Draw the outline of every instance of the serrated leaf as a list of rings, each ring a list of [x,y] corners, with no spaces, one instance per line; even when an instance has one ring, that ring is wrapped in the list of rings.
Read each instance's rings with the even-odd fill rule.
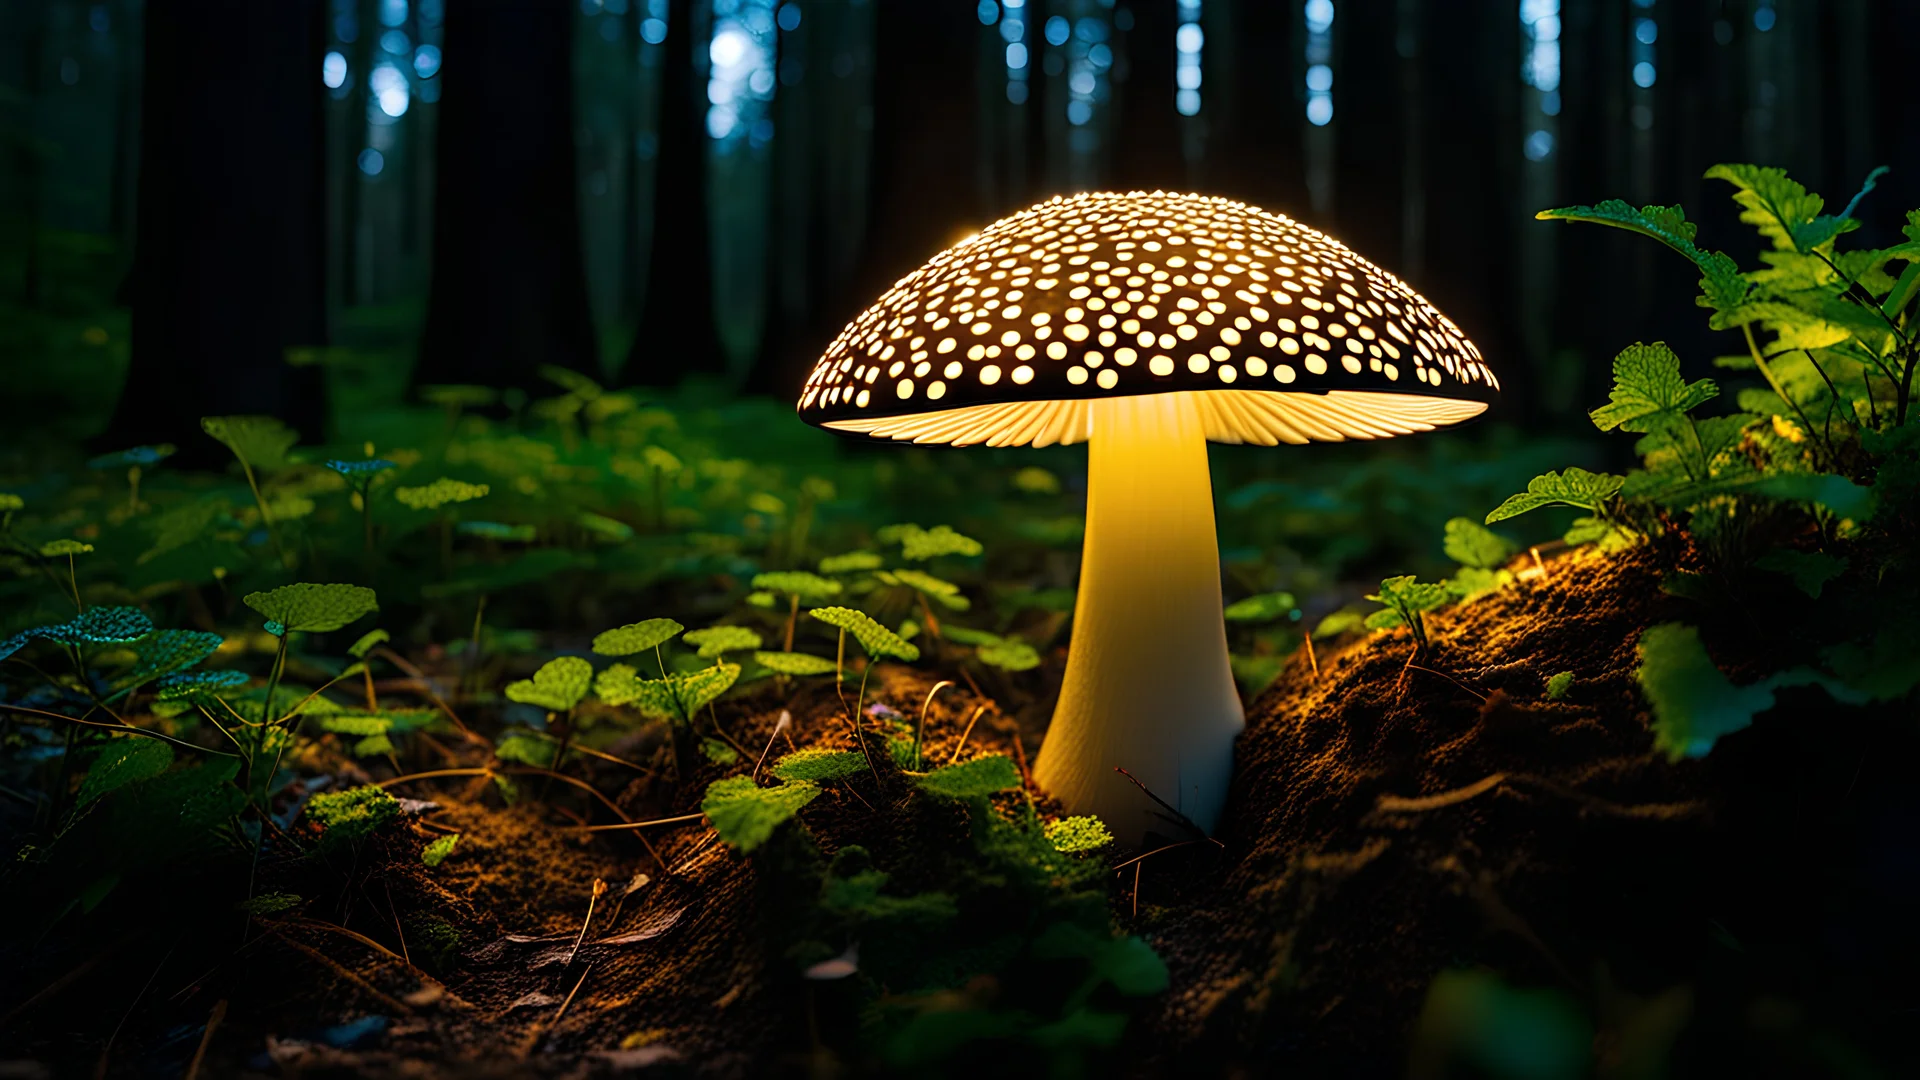
[[[1366,598],[1384,603],[1407,612],[1425,612],[1438,607],[1447,602],[1449,595],[1443,583],[1420,583],[1414,575],[1403,575],[1384,579],[1381,583],[1379,592]]]
[[[1041,656],[1033,646],[1024,641],[1013,639],[1004,639],[1000,641],[978,647],[975,655],[984,664],[1011,672],[1028,671],[1041,665]]]
[[[686,632],[681,640],[697,647],[700,658],[715,659],[729,652],[759,649],[764,642],[759,634],[746,627],[723,625]]]
[[[680,623],[668,618],[653,618],[607,631],[596,636],[591,647],[595,653],[606,656],[626,656],[654,649],[670,640],[685,629]]]
[[[874,577],[885,584],[909,587],[948,609],[963,611],[970,609],[970,601],[961,594],[959,586],[924,572],[912,569],[900,569],[891,571],[876,571]]]
[[[1513,554],[1518,547],[1511,541],[1465,517],[1456,517],[1447,521],[1444,527],[1443,549],[1446,556],[1464,567],[1490,569],[1501,567]]]
[[[462,834],[452,833],[438,837],[423,847],[420,857],[423,864],[431,868],[439,866],[453,851]]]
[[[1539,508],[1552,505],[1568,505],[1597,513],[1605,502],[1619,492],[1625,481],[1625,477],[1603,473],[1593,473],[1573,466],[1563,472],[1550,472],[1530,480],[1527,492],[1512,496],[1486,516],[1485,523],[1490,524]]]
[[[1499,589],[1510,578],[1504,571],[1468,566],[1464,566],[1455,574],[1441,583],[1451,597],[1464,604]]]
[[[807,748],[785,755],[770,770],[773,776],[782,780],[803,780],[817,783],[841,779],[867,769],[864,756],[858,750],[838,751],[821,748]]]
[[[278,622],[288,631],[323,632],[337,630],[379,609],[376,596],[372,589],[356,585],[297,583],[268,591],[248,594],[243,600],[245,604],[271,621]]]
[[[201,426],[206,433],[226,446],[245,464],[258,468],[274,468],[284,464],[288,453],[298,441],[298,433],[276,418],[256,415],[202,417]]]
[[[733,777],[714,782],[708,788],[700,808],[723,841],[743,852],[751,852],[770,838],[774,830],[820,794],[820,787],[808,781],[787,781],[777,787],[761,788],[750,777]]]
[[[136,736],[120,736],[111,740],[88,770],[77,797],[76,806],[83,807],[114,790],[163,773],[174,763],[175,756],[169,744],[156,739]]]
[[[766,590],[789,596],[798,596],[802,604],[814,604],[841,593],[844,587],[840,582],[803,571],[777,571],[757,574],[751,579],[751,588],[758,590]]]
[[[364,659],[373,648],[391,641],[391,635],[384,629],[377,628],[366,633],[347,648],[347,653],[356,659]]]
[[[1663,342],[1637,344],[1627,347],[1616,356],[1613,366],[1614,383],[1608,404],[1590,414],[1595,426],[1604,431],[1620,428],[1632,432],[1647,432],[1664,420],[1673,420],[1718,394],[1718,389],[1712,380],[1702,379],[1688,385],[1681,376],[1679,359]]]
[[[1288,616],[1298,605],[1295,597],[1289,592],[1271,592],[1247,597],[1226,607],[1223,613],[1225,620],[1239,622],[1265,622]]]
[[[1687,222],[1680,207],[1645,206],[1637,209],[1622,200],[1608,200],[1598,204],[1543,210],[1536,214],[1537,219],[1585,222],[1620,228],[1657,239],[1693,262],[1703,275],[1701,283],[1703,305],[1720,311],[1736,306],[1745,298],[1749,287],[1732,259],[1723,253],[1706,251],[1694,244],[1695,226]]]
[[[595,677],[593,686],[594,694],[602,703],[617,707],[637,704],[643,714],[658,719],[679,719],[673,713],[673,701],[662,680],[642,678],[633,666],[625,664],[614,664],[603,670]]]
[[[95,550],[92,545],[77,540],[64,538],[47,542],[39,546],[38,553],[43,557],[51,558],[68,557],[81,554],[91,553]]]
[[[1406,625],[1406,621],[1396,609],[1388,607],[1371,613],[1366,616],[1362,624],[1367,630],[1381,631],[1399,628]]]
[[[755,662],[777,673],[792,676],[809,676],[831,674],[837,669],[832,660],[807,654],[791,652],[773,652],[761,651],[754,654]]]
[[[1045,825],[1044,834],[1056,851],[1072,854],[1096,850],[1112,843],[1113,838],[1104,823],[1097,816],[1086,815],[1065,818]]]
[[[913,782],[918,789],[937,796],[960,799],[982,797],[1021,786],[1021,777],[1013,762],[1004,755],[994,754],[935,769],[923,775],[914,777]]]
[[[571,711],[585,697],[594,679],[593,667],[584,657],[562,656],[547,662],[529,679],[515,681],[507,686],[505,692],[509,700],[558,712]]]
[[[810,617],[845,630],[855,638],[870,657],[892,656],[910,662],[919,659],[919,649],[863,612],[844,607],[811,608]]]
[[[1785,169],[1747,164],[1720,164],[1707,169],[1704,178],[1725,180],[1736,187],[1734,199],[1742,208],[1741,221],[1754,226],[1781,251],[1803,250],[1796,244],[1794,233],[1813,224],[1824,204],[1824,200],[1787,176]]]
[[[489,494],[491,485],[470,483],[442,477],[427,485],[415,487],[402,487],[395,489],[395,499],[414,510],[432,510],[447,505],[476,500]]]
[[[672,675],[667,681],[680,702],[684,716],[690,717],[723,694],[737,681],[741,670],[739,664],[724,663],[689,673]]]

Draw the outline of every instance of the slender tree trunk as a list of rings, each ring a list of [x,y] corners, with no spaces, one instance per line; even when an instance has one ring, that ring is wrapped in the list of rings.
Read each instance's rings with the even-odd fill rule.
[[[573,134],[571,5],[544,0],[478,0],[447,6],[444,87],[439,109],[432,268],[426,321],[413,385],[463,383],[545,390],[537,370],[548,363],[600,375],[580,238]]]
[[[288,347],[323,343],[325,331],[324,119],[321,68],[323,0],[282,0],[271,4],[228,6],[160,3],[147,7],[135,258],[130,284],[133,309],[131,367],[115,416],[101,442],[120,446],[167,441],[176,443],[190,460],[223,454],[198,429],[204,414],[276,414],[313,439],[323,435],[325,403],[320,369],[290,367],[284,359]],[[231,137],[208,138],[208,125],[217,120]]]
[[[705,51],[708,46],[710,20],[706,4],[695,0],[671,0],[663,64],[652,238],[649,245],[646,293],[638,329],[622,373],[627,382],[656,386],[674,385],[686,374],[724,371],[714,322],[711,243],[708,210]]]

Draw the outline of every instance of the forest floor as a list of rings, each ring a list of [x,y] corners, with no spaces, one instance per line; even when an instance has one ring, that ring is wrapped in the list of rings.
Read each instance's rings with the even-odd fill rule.
[[[1251,709],[1219,844],[1195,843],[1133,863],[1112,876],[1115,924],[1144,937],[1169,964],[1172,987],[1129,1027],[1126,1054],[1138,1074],[1398,1076],[1444,1076],[1445,1033],[1430,1030],[1435,975],[1465,966],[1555,990],[1591,1011],[1600,1076],[1633,1078],[1671,1058],[1682,1033],[1767,1018],[1747,1075],[1796,1075],[1792,1055],[1768,1062],[1768,1047],[1824,1022],[1749,987],[1796,979],[1842,912],[1818,912],[1817,817],[1783,824],[1774,793],[1797,782],[1821,798],[1836,778],[1804,765],[1805,738],[1767,724],[1708,760],[1672,763],[1654,750],[1634,672],[1639,633],[1676,612],[1659,579],[1692,555],[1669,545],[1607,558],[1585,550],[1551,561],[1500,593],[1429,616],[1432,646],[1415,658],[1406,632],[1356,636],[1310,660],[1302,653]],[[756,858],[730,850],[698,819],[630,831],[584,832],[531,798],[505,808],[485,777],[408,783],[408,813],[332,873],[331,897],[296,914],[256,916],[228,960],[146,1011],[177,1025],[124,1036],[122,1063],[165,1050],[185,1017],[206,1018],[204,1075],[581,1075],[671,1065],[703,1075],[831,1074],[849,1065],[818,1039],[819,1011],[832,1005],[768,949],[766,932],[796,902],[756,883]],[[768,688],[723,704],[723,725],[744,747],[855,746],[832,687]],[[961,743],[1025,760],[1043,729],[1048,701],[984,709],[964,685],[937,695],[926,715],[927,758],[944,763]],[[890,793],[860,779],[828,790],[804,815],[821,849],[899,844]],[[621,808],[689,800],[725,767],[678,785],[597,763],[590,774]],[[866,699],[912,716],[933,687],[933,676],[889,665],[877,669]],[[311,892],[312,865],[261,863],[256,892]],[[1732,671],[1757,652],[1733,625],[1702,632]],[[456,831],[457,851],[436,869],[421,865],[421,845]],[[1892,779],[1862,759],[1846,796]],[[1550,701],[1546,680],[1572,671],[1571,688]],[[774,734],[783,707],[796,718],[789,732]],[[1804,724],[1811,706],[1780,709]]]

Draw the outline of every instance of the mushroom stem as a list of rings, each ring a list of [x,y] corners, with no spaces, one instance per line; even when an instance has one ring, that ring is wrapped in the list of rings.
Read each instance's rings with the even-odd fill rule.
[[[1091,403],[1088,500],[1082,568],[1067,668],[1059,701],[1035,770],[1035,780],[1074,813],[1096,813],[1122,843],[1138,846],[1152,833],[1184,839],[1185,831],[1114,769],[1123,767],[1201,828],[1211,833],[1226,799],[1234,739],[1244,726],[1243,708],[1230,670],[1222,609],[1222,592],[1205,435],[1191,391],[1101,399]]]

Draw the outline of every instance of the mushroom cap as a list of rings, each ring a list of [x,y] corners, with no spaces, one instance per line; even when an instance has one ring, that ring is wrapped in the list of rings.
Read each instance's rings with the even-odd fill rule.
[[[1409,286],[1319,231],[1281,215],[1222,198],[1164,192],[1060,196],[1006,218],[941,253],[902,279],[843,329],[814,367],[797,405],[803,420],[838,431],[920,443],[1037,445],[1083,441],[1091,431],[1092,401],[1108,397],[1193,391],[1210,440],[1267,445],[1395,436],[1462,421],[1483,412],[1498,391],[1497,379],[1458,327]]]

